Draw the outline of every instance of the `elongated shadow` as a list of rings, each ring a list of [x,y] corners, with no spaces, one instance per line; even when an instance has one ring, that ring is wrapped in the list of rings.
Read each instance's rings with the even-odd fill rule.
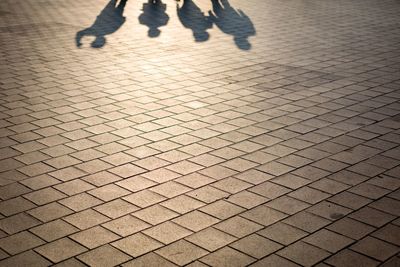
[[[233,36],[235,44],[239,48],[243,50],[247,50],[251,49],[251,45],[248,39],[251,36],[255,35],[256,31],[252,22],[250,19],[243,11],[234,9],[230,4],[228,0],[212,0],[213,12],[209,11],[209,15],[211,20],[221,31],[225,33]]]
[[[140,24],[145,25],[149,28],[148,31],[148,36],[153,38],[159,36],[161,32],[160,27],[167,25],[169,18],[168,14],[166,12],[166,4],[162,3],[161,0],[149,0],[148,3],[143,3],[142,13],[139,17]]]
[[[81,31],[76,34],[76,43],[77,47],[82,47],[82,38],[85,36],[94,36],[95,40],[90,44],[94,48],[100,48],[104,46],[106,42],[105,36],[113,33],[117,31],[124,23],[126,19],[123,15],[124,10],[127,0],[120,0],[118,4],[116,0],[111,0],[105,7],[97,17],[95,21],[92,26]]]
[[[181,7],[177,3],[177,13],[180,21],[184,27],[192,30],[194,38],[196,42],[201,42],[209,40],[209,33],[206,31],[211,28],[213,24],[209,16],[206,16],[196,4],[191,0],[184,0],[183,4]]]

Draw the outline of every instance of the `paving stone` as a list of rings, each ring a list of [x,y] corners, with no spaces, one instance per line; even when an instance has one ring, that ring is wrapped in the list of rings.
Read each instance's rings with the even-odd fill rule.
[[[372,259],[352,251],[348,249],[345,249],[334,255],[326,260],[327,263],[336,266],[378,266],[379,262]]]
[[[143,231],[146,235],[150,236],[155,239],[165,244],[168,244],[182,238],[191,234],[192,232],[182,227],[177,224],[168,221]]]
[[[28,211],[29,214],[43,222],[46,222],[63,217],[72,213],[73,213],[73,211],[55,202],[53,202]]]
[[[277,243],[255,234],[251,234],[253,235],[248,236],[237,241],[231,244],[230,247],[234,248],[251,256],[258,259],[262,258],[278,250],[283,247],[281,245]]]
[[[209,253],[203,249],[188,242],[184,240],[180,240],[176,242],[162,248],[156,251],[158,254],[180,266],[187,264]],[[153,262],[150,263],[153,264]]]
[[[46,259],[35,252],[31,250],[27,251],[19,254],[5,259],[0,261],[0,264],[4,266],[48,266],[52,263]]]
[[[131,258],[126,254],[116,249],[109,245],[105,245],[103,246],[95,249],[78,256],[79,259],[90,266],[115,266],[128,260]]]
[[[104,227],[114,232],[123,237],[139,232],[144,229],[149,228],[151,225],[144,222],[132,216],[128,215],[123,217],[122,217],[103,224]]]
[[[311,266],[329,256],[330,254],[323,250],[312,246],[300,241],[293,244],[277,252],[277,254],[281,256],[291,260],[303,266]]]
[[[347,246],[353,242],[351,239],[327,230],[323,229],[322,229],[303,239],[302,240],[317,247],[324,249],[332,253],[335,253],[340,250]]]
[[[328,226],[328,229],[346,236],[356,240],[358,240],[375,230],[375,228],[368,225],[352,219],[347,217],[345,217]]]
[[[230,235],[218,230],[211,227],[205,229],[195,233],[185,238],[186,240],[190,241],[190,242],[210,251],[214,251],[236,240],[236,238]]]
[[[160,223],[171,219],[178,216],[178,214],[170,210],[159,205],[155,205],[148,208],[142,209],[132,214],[136,217],[140,219],[153,225],[159,224]]]
[[[255,267],[268,266],[274,267],[283,266],[292,267],[301,266],[274,254],[260,260],[256,262],[249,266]]]
[[[26,231],[21,232],[2,239],[0,241],[0,248],[12,255],[14,255],[41,245],[45,243],[41,240],[41,239],[30,233]]]
[[[162,257],[152,252],[127,262],[121,266],[128,267],[143,267],[151,265],[160,266],[164,266],[169,267],[178,266],[168,261]]]
[[[257,233],[263,236],[280,243],[286,245],[288,245],[302,238],[307,235],[307,232],[301,230],[281,222],[278,222],[258,232]]]
[[[75,213],[64,218],[63,217],[64,220],[80,229],[86,229],[99,224],[104,223],[104,222],[109,220],[107,217],[91,209],[88,209],[77,213]]]
[[[54,241],[55,240],[69,235],[78,231],[80,230],[77,228],[61,220],[55,220],[44,224],[43,224],[34,228],[30,229],[31,232],[48,242]]]
[[[380,240],[373,237],[368,236],[354,244],[350,248],[355,251],[382,261],[386,260],[397,253],[398,253],[399,249],[398,247],[390,244],[386,242]]]
[[[20,213],[15,215],[4,218],[0,220],[0,229],[4,231],[9,234],[13,234],[30,228],[36,226],[40,224],[40,221],[24,213]]]
[[[67,238],[64,238],[60,239],[44,245],[35,249],[35,251],[47,258],[51,260],[52,262],[56,263],[69,258],[86,251],[87,249],[75,242]]]
[[[399,87],[398,40],[399,6],[396,1],[351,0],[347,1],[321,1],[300,12],[296,3],[270,0],[260,1],[196,1],[148,3],[125,1],[102,2],[90,0],[78,4],[65,0],[63,5],[50,5],[50,0],[27,0],[9,5],[9,1],[0,1],[0,17],[1,61],[7,63],[0,66],[0,240],[11,240],[23,233],[33,234],[45,246],[62,241],[60,253],[56,253],[57,246],[47,255],[37,253],[38,246],[11,255],[0,247],[0,265],[11,266],[37,265],[76,266],[92,265],[173,266],[179,265],[198,266],[297,266],[313,264],[317,266],[392,266],[399,263],[397,234],[400,194]],[[216,232],[235,239],[212,252],[195,245],[170,229],[172,225],[193,236],[210,227]],[[368,251],[375,243],[361,240],[376,240],[386,252],[378,255]],[[267,246],[275,241],[284,247],[273,253]],[[70,238],[76,235],[89,247],[88,251]],[[123,246],[124,251],[111,245],[135,236]],[[351,250],[350,239],[359,244],[361,253]],[[163,242],[159,242],[143,233],[149,231]],[[238,248],[228,247],[237,240]],[[279,253],[295,250],[284,257]],[[94,235],[93,243],[85,236]],[[159,20],[151,20],[155,12]]]
[[[225,247],[208,255],[200,259],[203,262],[209,265],[214,266],[245,266],[253,262],[255,260],[254,259],[244,254],[234,250],[228,247]]]
[[[71,237],[70,238],[84,246],[90,249],[92,249],[104,244],[111,242],[119,238],[119,236],[99,226],[98,226],[91,228],[69,236]]]
[[[133,257],[137,257],[151,251],[163,246],[162,243],[159,242],[141,233],[137,233],[137,234],[132,235],[112,243],[112,247],[113,246],[130,255]]]

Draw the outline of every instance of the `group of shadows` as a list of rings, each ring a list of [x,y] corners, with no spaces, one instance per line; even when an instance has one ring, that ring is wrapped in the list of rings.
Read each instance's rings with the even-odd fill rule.
[[[237,10],[231,6],[228,0],[211,0],[212,4],[212,11],[208,11],[206,16],[197,5],[191,0],[183,0],[181,6],[178,1],[175,8],[179,19],[184,27],[190,29],[196,42],[203,42],[209,40],[210,34],[206,31],[215,25],[223,32],[232,36],[237,47],[243,50],[248,50],[252,47],[247,37],[255,35],[255,28],[248,16],[244,14],[241,10]],[[81,41],[84,36],[94,36],[95,40],[90,44],[94,48],[100,48],[104,46],[106,42],[105,36],[116,32],[124,23],[126,19],[123,15],[127,0],[120,0],[117,4],[117,0],[111,0],[105,7],[97,17],[92,26],[80,31],[76,35],[76,44],[79,48],[82,44]],[[144,3],[142,11],[138,19],[140,24],[148,26],[148,37],[158,37],[161,32],[159,28],[166,25],[170,19],[166,11],[166,5],[159,0],[148,0],[148,3]]]

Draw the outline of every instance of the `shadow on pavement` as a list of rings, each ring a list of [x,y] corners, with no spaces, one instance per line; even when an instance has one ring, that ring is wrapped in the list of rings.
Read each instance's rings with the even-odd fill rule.
[[[177,13],[180,21],[183,26],[192,30],[194,38],[196,42],[201,42],[209,40],[209,33],[206,31],[211,28],[213,24],[209,16],[205,16],[205,15],[197,5],[191,0],[184,0],[183,4],[180,8],[177,3]]]
[[[105,36],[113,33],[117,31],[124,23],[126,19],[123,15],[124,10],[127,0],[120,0],[118,6],[116,0],[111,0],[105,7],[97,17],[95,21],[92,26],[81,31],[76,34],[76,43],[77,47],[81,47],[82,45],[81,41],[84,36],[94,36],[95,40],[90,44],[94,48],[100,48],[104,46],[106,42]]]
[[[162,3],[161,0],[149,0],[148,3],[143,3],[142,13],[139,17],[140,24],[145,25],[149,28],[148,31],[148,36],[153,38],[159,36],[161,32],[160,27],[167,25],[169,18],[168,14],[166,12],[166,4]]]
[[[211,20],[221,31],[234,37],[234,40],[237,47],[243,50],[247,50],[251,49],[251,45],[248,39],[251,36],[255,35],[256,31],[253,24],[250,19],[243,11],[234,9],[230,4],[228,0],[212,0],[213,12],[209,11],[209,15]]]

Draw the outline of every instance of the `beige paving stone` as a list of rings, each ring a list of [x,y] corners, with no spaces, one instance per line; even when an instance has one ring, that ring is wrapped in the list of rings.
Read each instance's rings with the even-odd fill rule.
[[[399,235],[400,231],[400,227],[397,226],[392,224],[389,224],[381,228],[372,234],[372,236],[399,246],[399,239],[400,241]]]
[[[309,207],[310,205],[306,203],[290,197],[286,196],[282,196],[266,203],[265,205],[279,211],[283,212],[287,214],[294,214]]]
[[[324,229],[322,229],[318,231],[307,237],[303,239],[303,241],[313,245],[320,248],[324,249],[332,253],[335,253],[347,246],[353,242],[351,239],[335,233]]]
[[[36,205],[29,201],[21,197],[16,197],[18,198],[15,198],[0,202],[0,213],[6,216],[8,216],[16,214],[36,207]]]
[[[236,216],[229,219],[223,221],[213,226],[215,228],[234,236],[240,238],[257,231],[258,230],[259,230],[264,227],[260,225],[249,220],[243,218],[239,216]]]
[[[104,201],[110,201],[117,198],[127,195],[131,192],[118,186],[113,184],[109,184],[92,190],[87,192],[90,194]]]
[[[82,179],[77,179],[71,181],[56,185],[54,188],[70,196],[73,195],[90,190],[94,188],[95,187],[86,182],[81,180]]]
[[[151,225],[134,217],[130,215],[126,215],[126,216],[110,221],[102,225],[103,226],[108,229],[119,235],[124,237],[141,231],[144,229],[151,227]]]
[[[175,180],[177,182],[192,188],[198,188],[216,181],[206,176],[202,175],[198,173],[193,173],[181,177]]]
[[[39,205],[43,205],[66,197],[66,195],[50,187],[51,188],[47,188],[35,191],[31,193],[24,195],[24,197],[36,204]]]
[[[260,236],[256,234],[252,234],[237,241],[231,244],[230,247],[234,248],[251,256],[258,259],[262,258],[276,251],[282,247],[281,245],[277,243]]]
[[[154,250],[163,246],[162,243],[159,242],[141,233],[137,233],[137,234],[132,235],[112,243],[112,247],[113,246],[130,255],[135,258],[146,253]]]
[[[232,203],[240,206],[244,208],[249,209],[259,205],[267,202],[269,200],[268,199],[261,196],[245,190],[236,194],[230,196],[227,200],[228,201]]]
[[[375,228],[361,222],[352,219],[347,217],[343,218],[328,226],[327,225],[327,229],[331,230],[338,233],[356,240],[358,240],[375,230]]]
[[[160,223],[171,219],[178,216],[178,214],[170,210],[159,205],[153,205],[153,206],[143,209],[140,210],[132,214],[136,217],[144,221],[153,225],[159,224]]]
[[[210,251],[214,251],[236,240],[236,238],[228,234],[211,227],[205,229],[195,233],[185,238],[186,240],[190,241],[190,242]]]
[[[69,235],[78,231],[79,229],[59,219],[60,220],[55,220],[30,229],[30,233],[31,232],[48,242],[54,241],[55,240]]]
[[[328,220],[323,218],[307,212],[306,211],[302,211],[296,214],[295,214],[284,220],[282,221],[285,223],[293,226],[305,231],[309,232],[313,232],[329,224],[331,222]]]
[[[224,198],[228,196],[228,194],[223,191],[220,190],[210,186],[205,186],[198,189],[188,192],[187,195],[203,202],[210,203],[216,201],[216,200]]]
[[[82,179],[89,183],[93,184],[95,186],[101,186],[118,181],[122,179],[122,178],[118,176],[105,171],[101,172],[100,172],[86,176],[83,178]]]
[[[43,222],[47,222],[56,219],[63,217],[72,213],[73,213],[73,211],[55,202],[54,202],[47,204],[28,211],[29,214]]]
[[[244,209],[236,205],[235,205],[223,200],[218,200],[218,201],[203,207],[199,209],[201,211],[211,215],[220,219],[226,219],[244,211]]]
[[[107,217],[91,209],[86,209],[88,210],[81,211],[68,216],[62,219],[64,220],[82,230],[82,229],[86,229],[91,227],[105,222],[109,220]]]
[[[365,267],[374,266],[378,266],[379,262],[370,258],[357,253],[352,251],[348,249],[345,249],[334,255],[326,260],[327,263],[336,266],[344,266],[348,267],[353,266],[367,266]]]
[[[19,254],[5,259],[0,261],[0,265],[5,266],[48,266],[52,263],[46,259],[35,252],[31,250],[27,251]]]
[[[292,267],[301,266],[297,264],[296,264],[281,257],[274,254],[273,254],[258,261],[250,265],[252,267],[258,267],[267,266],[276,267],[283,266]]]
[[[185,195],[181,195],[176,197],[175,197],[161,203],[159,204],[162,205],[162,206],[179,213],[182,214],[189,212],[205,205],[204,203],[193,198],[189,197]]]
[[[168,244],[182,238],[191,234],[192,232],[180,226],[179,225],[169,221],[163,223],[148,229],[144,230],[143,233],[165,244]]]
[[[21,181],[22,184],[30,188],[31,189],[35,190],[50,186],[58,184],[59,182],[58,180],[46,174],[42,175],[41,175],[27,179]]]
[[[315,204],[329,197],[330,195],[326,193],[311,188],[307,186],[306,186],[292,192],[288,194],[289,196],[300,200],[311,204]]]
[[[123,197],[123,199],[133,204],[142,208],[144,208],[165,200],[166,198],[160,195],[149,190],[142,190],[142,191]]]
[[[134,259],[122,265],[122,266],[127,267],[144,267],[152,265],[157,266],[164,266],[169,267],[178,266],[166,260],[162,257],[152,252]]]
[[[109,217],[114,219],[115,218],[120,217],[127,214],[135,211],[139,209],[135,206],[126,201],[120,199],[116,199],[116,200],[111,201],[96,207],[94,209],[99,212]]]
[[[329,253],[321,249],[314,247],[303,242],[300,241],[288,246],[281,250],[276,253],[281,256],[291,260],[303,266],[311,266],[329,256]]]
[[[75,211],[79,211],[95,206],[99,205],[103,203],[102,201],[86,193],[82,193],[60,200],[59,203]]]
[[[59,262],[79,254],[88,250],[84,248],[84,247],[73,241],[67,238],[63,238],[44,245],[35,249],[35,251],[55,263]]]
[[[266,181],[249,189],[249,191],[256,193],[265,197],[269,199],[274,199],[289,192],[290,192],[290,190],[282,186],[273,183],[268,181]]]
[[[385,261],[386,260],[397,253],[398,253],[399,249],[398,246],[395,246],[388,243],[375,238],[367,236],[350,247],[351,249],[355,251],[376,259],[381,261]]]
[[[30,228],[40,224],[40,221],[27,214],[23,213],[20,213],[15,215],[4,218],[0,220],[0,229],[9,234],[13,234]]]
[[[45,243],[41,240],[41,239],[30,233],[26,231],[24,231],[1,239],[0,240],[0,248],[12,255],[14,255],[41,245]]]
[[[180,240],[176,242],[162,248],[155,252],[160,255],[178,265],[181,266],[185,265],[209,253],[205,250],[188,242],[184,240]],[[154,264],[153,263],[148,264]]]
[[[212,266],[245,266],[253,262],[254,260],[253,258],[246,255],[230,248],[229,247],[225,247],[208,255],[200,259],[200,261]]]
[[[391,221],[396,218],[396,217],[387,213],[368,207],[364,207],[359,210],[349,215],[349,217],[358,221],[377,227],[381,227],[390,221]]]
[[[271,178],[275,177],[271,175],[254,169],[252,169],[235,175],[235,177],[240,179],[246,182],[254,184],[259,184],[271,179]]]
[[[84,246],[90,249],[92,249],[104,244],[109,243],[119,238],[119,236],[104,228],[100,226],[98,226],[70,235],[70,238]]]
[[[121,181],[115,184],[130,191],[135,192],[154,186],[156,183],[150,180],[140,176],[133,176],[135,177],[125,179]]]
[[[250,220],[263,225],[266,226],[270,225],[287,217],[287,215],[283,213],[265,206],[261,204],[261,206],[256,207],[242,214],[243,217]]]
[[[19,183],[12,183],[10,184],[9,184],[0,188],[0,198],[3,200],[5,200],[23,195],[30,192],[31,190],[25,186]]]
[[[153,186],[150,190],[159,194],[165,197],[170,198],[183,194],[186,192],[190,191],[190,188],[180,184],[173,181],[170,181],[154,187]]]
[[[262,230],[257,232],[258,234],[280,243],[284,245],[288,245],[302,238],[307,235],[307,232],[303,231],[299,229],[289,225],[281,222],[278,222]]]

